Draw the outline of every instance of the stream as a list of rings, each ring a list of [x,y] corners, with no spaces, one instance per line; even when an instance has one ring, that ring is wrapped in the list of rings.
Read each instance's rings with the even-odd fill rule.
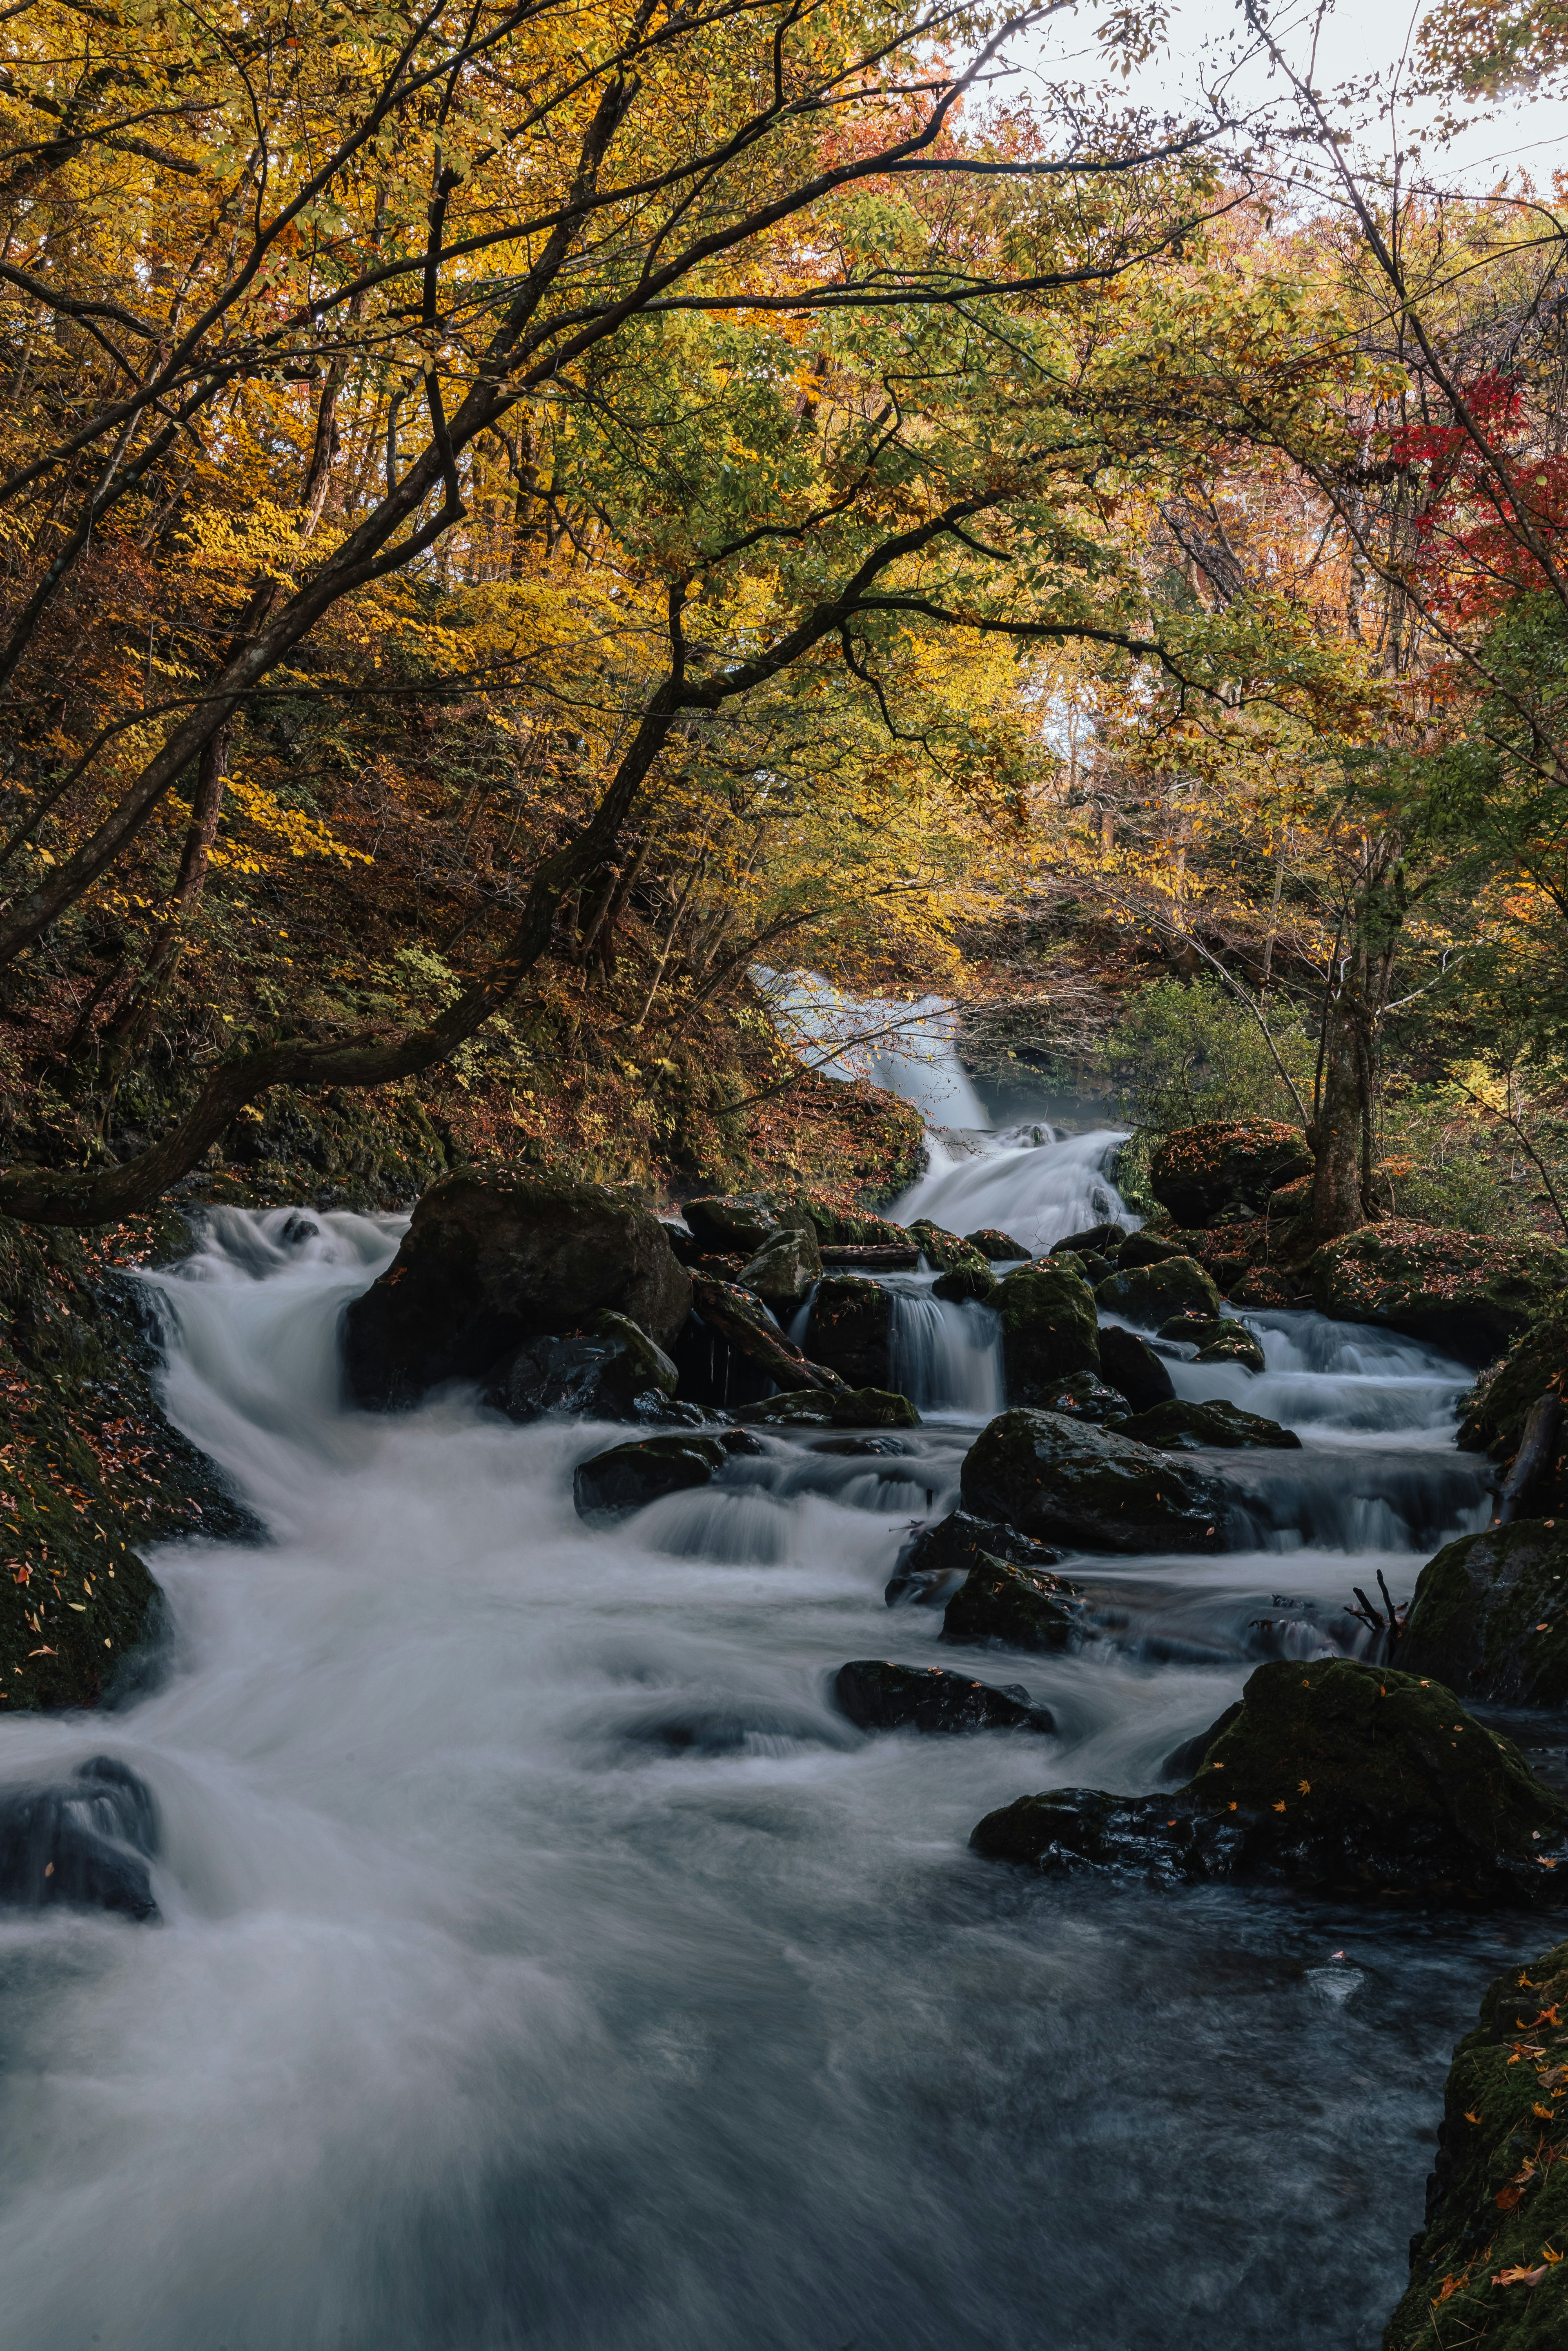
[[[265,1548],[194,1543],[154,1555],[170,1634],[159,1677],[107,1717],[16,1719],[0,1727],[0,1771],[26,1778],[109,1750],[146,1777],[163,1815],[155,1928],[72,1912],[0,1916],[0,2345],[20,2351],[1371,2351],[1403,2286],[1451,2045],[1498,1968],[1543,1941],[1539,1922],[1305,1901],[1249,1886],[1186,1892],[1036,1879],[969,1855],[967,1834],[987,1810],[1052,1783],[1147,1790],[1172,1748],[1212,1721],[1261,1657],[1352,1649],[1364,1637],[1343,1604],[1381,1569],[1399,1598],[1438,1541],[1487,1519],[1484,1465],[1453,1450],[1454,1401],[1469,1376],[1424,1346],[1304,1313],[1256,1314],[1266,1372],[1172,1364],[1178,1394],[1228,1396],[1299,1429],[1301,1452],[1219,1456],[1284,1531],[1252,1553],[1072,1566],[1094,1597],[1101,1635],[1075,1657],[941,1649],[938,1611],[885,1607],[882,1593],[908,1522],[953,1507],[964,1449],[1002,1400],[992,1317],[897,1276],[904,1366],[927,1417],[901,1453],[862,1457],[771,1434],[710,1489],[660,1502],[612,1533],[587,1531],[571,1510],[572,1465],[627,1434],[601,1425],[512,1426],[454,1400],[386,1421],[342,1408],[335,1353],[340,1311],[392,1255],[401,1219],[214,1209],[195,1256],[153,1280],[170,1322],[169,1411],[229,1471],[272,1533]],[[896,1213],[1004,1228],[1035,1250],[1116,1205],[1103,1135],[1039,1145],[1021,1136],[935,1166]],[[964,1665],[1048,1702],[1059,1734],[861,1738],[828,1702],[832,1670],[862,1656]]]

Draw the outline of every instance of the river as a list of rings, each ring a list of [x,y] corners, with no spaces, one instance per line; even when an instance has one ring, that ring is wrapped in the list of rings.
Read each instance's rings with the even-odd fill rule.
[[[1319,1904],[1244,1887],[1179,1893],[1033,1879],[968,1855],[967,1832],[988,1808],[1051,1783],[1150,1788],[1169,1749],[1213,1719],[1260,1657],[1354,1645],[1343,1604],[1381,1567],[1401,1596],[1437,1540],[1485,1516],[1479,1468],[1451,1449],[1459,1369],[1414,1344],[1298,1313],[1256,1316],[1270,1366],[1259,1378],[1175,1365],[1181,1393],[1230,1395],[1301,1429],[1301,1455],[1224,1457],[1296,1522],[1259,1553],[1082,1566],[1104,1633],[1077,1657],[975,1659],[988,1679],[1024,1683],[1056,1712],[1060,1735],[861,1739],[827,1701],[831,1669],[863,1655],[947,1662],[934,1611],[885,1608],[882,1592],[907,1520],[951,1507],[964,1448],[999,1394],[982,1309],[936,1330],[919,1281],[904,1285],[929,1416],[904,1457],[849,1458],[790,1438],[611,1534],[586,1531],[570,1506],[571,1466],[622,1433],[578,1424],[514,1427],[453,1401],[386,1421],[342,1409],[335,1356],[340,1311],[392,1253],[397,1219],[214,1211],[196,1256],[155,1281],[170,1319],[169,1409],[229,1471],[272,1532],[267,1545],[171,1547],[154,1559],[169,1621],[160,1677],[109,1716],[5,1722],[0,1769],[18,1778],[108,1750],[146,1776],[164,1822],[155,1928],[64,1912],[0,1920],[0,2342],[13,2351],[1343,2351],[1374,2345],[1403,2284],[1449,2047],[1499,1965],[1542,1941],[1538,1924]],[[1039,1248],[1106,1192],[1105,1137],[1019,1151],[1001,1189],[997,1154],[935,1170],[906,1213],[945,1203]]]

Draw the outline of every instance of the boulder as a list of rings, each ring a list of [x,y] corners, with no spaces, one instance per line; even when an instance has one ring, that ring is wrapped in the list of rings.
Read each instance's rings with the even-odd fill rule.
[[[918,1448],[905,1438],[889,1434],[877,1435],[854,1435],[820,1439],[809,1448],[812,1452],[836,1458],[916,1458]],[[897,1403],[907,1399],[893,1399]]]
[[[1222,1479],[1134,1440],[1068,1416],[1037,1410],[1013,1409],[990,1422],[965,1458],[961,1472],[964,1506],[976,1513],[1000,1519],[1038,1539],[1092,1552],[1214,1552],[1228,1549],[1245,1499]]]
[[[1149,1188],[1180,1226],[1211,1226],[1221,1219],[1256,1216],[1281,1186],[1311,1173],[1314,1161],[1301,1132],[1289,1124],[1260,1119],[1203,1122],[1168,1134],[1155,1148],[1149,1162]]]
[[[753,1291],[775,1311],[798,1307],[822,1275],[821,1253],[813,1230],[808,1227],[780,1227],[769,1235],[738,1276],[740,1286]]]
[[[1125,1228],[1113,1222],[1107,1222],[1065,1237],[1051,1245],[1049,1254],[1052,1256],[1067,1253],[1081,1255],[1090,1254],[1113,1257],[1128,1238]]]
[[[964,1645],[998,1643],[1018,1649],[1056,1652],[1076,1647],[1083,1636],[1086,1605],[1053,1574],[982,1553],[946,1605],[941,1635],[945,1642]]]
[[[918,1410],[902,1395],[871,1387],[849,1389],[840,1387],[830,1391],[796,1390],[779,1394],[760,1403],[740,1408],[736,1416],[750,1425],[786,1427],[914,1427],[921,1425]]]
[[[1125,1418],[1127,1402],[1120,1390],[1108,1384],[1092,1372],[1071,1373],[1060,1381],[1040,1385],[1031,1399],[1032,1407],[1096,1423]]]
[[[1457,1441],[1462,1449],[1489,1451],[1498,1460],[1509,1459],[1518,1451],[1528,1416],[1540,1396],[1550,1392],[1561,1396],[1568,1386],[1568,1306],[1554,1304],[1532,1318],[1495,1368],[1484,1374],[1466,1401]]]
[[[958,1509],[932,1528],[920,1523],[901,1550],[883,1598],[890,1606],[909,1599],[925,1605],[950,1598],[958,1583],[987,1555],[1040,1572],[1054,1568],[1061,1554],[999,1521],[982,1519]],[[1076,1596],[1079,1587],[1054,1578],[1058,1591],[1068,1597]]]
[[[1568,1801],[1536,1779],[1513,1744],[1475,1720],[1440,1683],[1335,1657],[1305,1665],[1285,1659],[1260,1667],[1246,1683],[1240,1712],[1209,1747],[1195,1777],[1177,1792],[1129,1799],[1076,1788],[1024,1798],[981,1821],[971,1840],[977,1851],[1058,1873],[1086,1865],[1137,1872],[1166,1882],[1259,1878],[1330,1891],[1415,1895],[1465,1903],[1542,1905],[1568,1900]]]
[[[1236,1363],[1255,1374],[1265,1369],[1264,1353],[1257,1336],[1239,1322],[1221,1317],[1204,1321],[1200,1326],[1185,1333],[1198,1345],[1197,1362],[1204,1364]]]
[[[142,1922],[159,1917],[147,1863],[159,1850],[158,1820],[153,1800],[144,1782],[119,1760],[99,1755],[78,1765],[71,1777],[57,1782],[14,1785],[0,1789],[0,1903],[34,1909],[58,1903],[120,1913]]]
[[[991,1262],[1029,1259],[1030,1252],[1009,1236],[995,1228],[979,1228],[964,1237],[967,1245]]]
[[[934,1667],[915,1667],[866,1659],[845,1664],[834,1677],[833,1695],[839,1708],[859,1728],[867,1731],[911,1729],[925,1733],[959,1733],[985,1729],[1024,1729],[1049,1735],[1057,1728],[1049,1708],[1033,1702],[1022,1686],[994,1687],[958,1673]]]
[[[885,1286],[860,1274],[831,1274],[821,1280],[813,1295],[806,1335],[807,1352],[813,1362],[827,1365],[851,1387],[871,1386],[886,1391],[891,1384],[892,1294]]]
[[[1557,2351],[1568,2332],[1568,2281],[1561,2258],[1568,2210],[1568,2168],[1561,2160],[1563,2070],[1568,2056],[1568,1943],[1535,1958],[1513,1959],[1482,1998],[1478,2026],[1458,2042],[1448,2077],[1423,2225],[1410,2241],[1410,2283],[1383,2336],[1384,2351],[1429,2351],[1485,2341],[1489,2351]]]
[[[1218,1318],[1221,1296],[1209,1275],[1193,1258],[1178,1256],[1153,1264],[1124,1269],[1098,1285],[1092,1295],[1099,1308],[1141,1327],[1157,1331],[1175,1313],[1201,1311],[1212,1318]]]
[[[670,1494],[707,1485],[729,1458],[726,1445],[715,1437],[671,1434],[620,1445],[579,1465],[574,1474],[573,1495],[577,1514],[591,1525],[609,1525]]]
[[[1209,1750],[1241,1713],[1243,1701],[1239,1699],[1223,1710],[1219,1717],[1204,1730],[1182,1743],[1166,1757],[1161,1768],[1161,1777],[1167,1782],[1184,1785],[1195,1777],[1206,1760]]]
[[[1296,1433],[1266,1417],[1250,1414],[1219,1399],[1197,1404],[1174,1398],[1114,1424],[1113,1433],[1162,1450],[1194,1451],[1213,1448],[1246,1448],[1300,1449],[1302,1442]]]
[[[1348,1234],[1316,1249],[1308,1269],[1317,1309],[1333,1318],[1375,1323],[1437,1346],[1463,1363],[1484,1364],[1526,1331],[1533,1316],[1561,1299],[1568,1274],[1568,1252],[1543,1242],[1504,1242],[1392,1218]]]
[[[1290,1276],[1273,1268],[1250,1266],[1231,1287],[1229,1294],[1233,1304],[1258,1309],[1289,1309],[1301,1303],[1311,1303],[1301,1298],[1299,1282]]]
[[[703,1196],[682,1204],[681,1214],[700,1248],[707,1253],[739,1254],[744,1260],[752,1257],[777,1228],[779,1220],[772,1204],[751,1196]]]
[[[1117,1325],[1101,1327],[1098,1335],[1102,1376],[1126,1399],[1134,1413],[1145,1411],[1171,1398],[1176,1391],[1166,1362],[1143,1339]]]
[[[344,1353],[350,1392],[360,1404],[383,1409],[407,1405],[445,1380],[482,1380],[528,1340],[580,1328],[585,1317],[607,1309],[625,1316],[663,1349],[672,1344],[690,1311],[693,1288],[656,1217],[637,1201],[601,1185],[488,1169],[448,1176],[423,1193],[392,1264],[346,1311]]]
[[[1025,1265],[1002,1279],[991,1301],[1001,1321],[1004,1380],[1009,1398],[1024,1404],[1039,1402],[1046,1392],[1074,1374],[1099,1374],[1100,1358],[1093,1294],[1074,1266],[1042,1259]]]
[[[974,1301],[982,1303],[994,1303],[998,1282],[988,1265],[981,1267],[960,1267],[941,1274],[932,1285],[932,1295],[948,1302]]]
[[[963,1272],[988,1283],[991,1280],[988,1259],[961,1238],[923,1218],[915,1220],[907,1229],[931,1269],[942,1275]]]
[[[1469,1699],[1503,1705],[1568,1708],[1568,1531],[1560,1521],[1518,1520],[1460,1538],[1442,1548],[1422,1571],[1397,1653],[1401,1670],[1438,1679]]]
[[[820,1193],[809,1190],[800,1194],[792,1209],[783,1213],[791,1217],[802,1215],[812,1226],[821,1246],[870,1246],[908,1244],[910,1237],[906,1228],[876,1215],[843,1210]]]
[[[1117,1267],[1124,1271],[1157,1264],[1191,1253],[1187,1245],[1165,1238],[1143,1228],[1129,1236],[1115,1251]]]
[[[626,1317],[608,1311],[587,1319],[579,1332],[527,1341],[495,1376],[484,1400],[514,1420],[527,1422],[556,1410],[596,1417],[632,1420],[658,1412],[674,1395],[679,1381],[675,1364]]]

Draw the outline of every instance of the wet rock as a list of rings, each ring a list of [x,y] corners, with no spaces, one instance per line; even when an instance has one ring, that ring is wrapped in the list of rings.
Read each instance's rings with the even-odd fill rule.
[[[1307,1664],[1281,1660],[1259,1667],[1247,1683],[1240,1712],[1210,1747],[1194,1779],[1175,1793],[1129,1799],[1076,1788],[1025,1798],[981,1821],[972,1841],[977,1850],[1057,1873],[1085,1865],[1134,1872],[1168,1882],[1256,1877],[1333,1892],[1416,1894],[1463,1903],[1546,1905],[1568,1899],[1568,1802],[1535,1778],[1514,1745],[1474,1720],[1443,1685],[1338,1657]]]
[[[1314,1162],[1301,1132],[1280,1122],[1250,1120],[1203,1122],[1167,1135],[1152,1154],[1149,1167],[1149,1188],[1180,1226],[1209,1226],[1223,1218],[1258,1215],[1279,1187],[1310,1173]]]
[[[1530,1413],[1542,1394],[1562,1395],[1568,1386],[1568,1307],[1558,1302],[1534,1316],[1496,1366],[1483,1374],[1465,1405],[1457,1441],[1462,1449],[1489,1451],[1499,1461],[1511,1461],[1519,1449]],[[1550,1473],[1538,1489],[1543,1511],[1554,1510],[1557,1500],[1568,1500],[1562,1458],[1568,1446],[1567,1427],[1561,1434]]]
[[[634,1419],[660,1410],[674,1395],[679,1379],[675,1364],[629,1318],[608,1311],[589,1318],[578,1332],[550,1335],[525,1343],[500,1371],[484,1400],[516,1421],[527,1422],[556,1410],[611,1419]]]
[[[845,1437],[819,1440],[809,1449],[827,1456],[847,1458],[862,1458],[915,1457],[918,1449],[904,1438],[891,1435]]]
[[[1463,1362],[1481,1365],[1523,1333],[1536,1314],[1560,1301],[1568,1277],[1568,1253],[1543,1242],[1507,1243],[1391,1218],[1325,1244],[1313,1254],[1308,1270],[1318,1311],[1337,1319],[1374,1322],[1438,1347]]]
[[[806,1337],[806,1351],[813,1362],[827,1365],[852,1387],[889,1388],[891,1381],[892,1294],[884,1286],[862,1275],[828,1275],[819,1283],[812,1299]]]
[[[580,1328],[587,1316],[607,1309],[626,1316],[662,1348],[673,1343],[690,1311],[693,1288],[656,1217],[640,1204],[607,1187],[520,1173],[483,1172],[448,1176],[423,1195],[393,1263],[346,1311],[344,1352],[350,1391],[359,1403],[377,1408],[403,1407],[445,1380],[485,1378],[528,1340]]]
[[[579,1516],[591,1525],[609,1525],[670,1494],[706,1485],[727,1461],[727,1449],[720,1438],[693,1434],[662,1436],[620,1445],[579,1465],[573,1477],[573,1501]]]
[[[1220,1295],[1209,1274],[1193,1258],[1177,1256],[1121,1270],[1099,1284],[1092,1294],[1098,1308],[1144,1328],[1158,1331],[1175,1314],[1197,1311],[1217,1320],[1220,1311]]]
[[[753,1256],[778,1228],[779,1218],[772,1203],[752,1196],[714,1195],[696,1197],[682,1204],[682,1216],[704,1252],[740,1255],[744,1260]]]
[[[147,1862],[158,1850],[158,1821],[152,1796],[143,1782],[118,1759],[99,1756],[80,1764],[70,1780],[0,1788],[0,1903],[36,1909],[55,1903],[108,1910],[146,1922],[158,1917]]]
[[[821,1246],[894,1246],[910,1242],[908,1229],[875,1215],[842,1209],[818,1191],[806,1190],[800,1195],[794,1210],[787,1213],[804,1215],[810,1223]]]
[[[1301,1449],[1301,1437],[1270,1418],[1253,1415],[1218,1398],[1199,1404],[1173,1398],[1136,1416],[1116,1422],[1113,1433],[1162,1450],[1193,1451],[1213,1447],[1241,1448]]]
[[[1049,1255],[1067,1254],[1113,1256],[1128,1238],[1126,1229],[1117,1223],[1105,1222],[1081,1232],[1067,1236],[1051,1245]]]
[[[1260,1374],[1265,1368],[1264,1352],[1255,1334],[1240,1322],[1226,1317],[1205,1319],[1183,1334],[1197,1344],[1197,1363],[1207,1364],[1235,1362],[1252,1374]],[[1169,1325],[1160,1335],[1173,1335]]]
[[[1518,1520],[1458,1539],[1446,1546],[1423,1568],[1397,1654],[1401,1670],[1438,1679],[1467,1698],[1501,1705],[1568,1708],[1568,1531],[1560,1521]]]
[[[984,1729],[1025,1729],[1050,1736],[1057,1728],[1050,1709],[1032,1701],[1023,1686],[995,1687],[939,1667],[913,1667],[866,1659],[845,1664],[834,1677],[833,1695],[839,1708],[859,1728],[867,1731],[911,1729],[926,1733],[964,1733]]]
[[[982,1553],[947,1602],[940,1637],[946,1642],[964,1645],[996,1643],[1027,1650],[1057,1652],[1077,1647],[1084,1636],[1088,1609],[1072,1586],[1049,1573]]]
[[[1126,1416],[1126,1401],[1121,1391],[1091,1372],[1078,1372],[1059,1382],[1039,1387],[1031,1401],[1035,1408],[1097,1423],[1120,1420]]]
[[[1117,1325],[1102,1326],[1098,1334],[1102,1377],[1124,1397],[1135,1414],[1154,1407],[1174,1396],[1174,1385],[1165,1361],[1144,1340]]]
[[[809,1227],[781,1227],[774,1231],[745,1266],[738,1278],[741,1286],[755,1292],[774,1311],[797,1307],[822,1275],[821,1253],[813,1230]]]
[[[932,1285],[932,1295],[948,1302],[962,1302],[972,1300],[983,1303],[994,1303],[998,1285],[988,1264],[961,1266],[941,1274]]]
[[[1020,1403],[1034,1403],[1073,1374],[1099,1374],[1100,1356],[1093,1294],[1074,1266],[1042,1259],[1018,1269],[998,1284],[991,1302],[1001,1320],[1004,1375],[1007,1395]]]
[[[916,1408],[903,1395],[882,1389],[866,1387],[829,1391],[797,1391],[781,1393],[760,1403],[740,1408],[736,1416],[754,1425],[800,1428],[833,1426],[908,1428],[922,1425]]]
[[[986,1555],[1041,1572],[1054,1568],[1061,1554],[998,1520],[983,1519],[959,1509],[932,1527],[918,1521],[900,1552],[883,1597],[890,1607],[907,1601],[921,1604],[946,1604],[961,1581]],[[1076,1595],[1078,1587],[1056,1579],[1063,1594]]]
[[[1040,1410],[1014,1409],[993,1419],[966,1456],[961,1473],[965,1508],[1004,1520],[1036,1538],[1083,1550],[1113,1553],[1218,1552],[1229,1548],[1231,1528],[1243,1506],[1241,1496],[1219,1477],[1093,1425]]]
[[[1124,1271],[1161,1263],[1191,1253],[1185,1244],[1166,1239],[1141,1228],[1130,1235],[1115,1252],[1117,1267]]]
[[[1243,1701],[1239,1699],[1223,1710],[1219,1717],[1204,1730],[1180,1744],[1164,1760],[1160,1776],[1167,1782],[1183,1784],[1193,1779],[1205,1761],[1210,1750],[1241,1713]]]
[[[967,1245],[991,1262],[1029,1259],[1030,1251],[1005,1233],[994,1228],[979,1228],[964,1237]]]
[[[765,1703],[696,1703],[655,1708],[637,1714],[621,1725],[621,1735],[634,1744],[699,1760],[746,1752],[776,1753],[795,1746],[854,1745],[846,1733],[835,1740],[819,1717],[802,1709]]]
[[[1301,1303],[1311,1304],[1310,1298],[1302,1298],[1298,1281],[1273,1268],[1250,1266],[1231,1287],[1230,1297],[1235,1304],[1260,1309],[1289,1309]]]
[[[907,1229],[911,1238],[915,1239],[930,1267],[939,1274],[966,1273],[977,1280],[990,1282],[989,1259],[962,1238],[923,1218],[915,1220]]]
[[[1481,1999],[1478,2026],[1458,2042],[1447,2081],[1434,2168],[1427,2181],[1425,2220],[1411,2241],[1409,2284],[1383,2336],[1384,2351],[1422,2351],[1485,2341],[1489,2351],[1553,2351],[1564,2340],[1564,2266],[1545,2255],[1562,2253],[1568,2212],[1568,2167],[1557,2160],[1563,2067],[1568,2058],[1568,1943],[1522,1963],[1512,1961]]]

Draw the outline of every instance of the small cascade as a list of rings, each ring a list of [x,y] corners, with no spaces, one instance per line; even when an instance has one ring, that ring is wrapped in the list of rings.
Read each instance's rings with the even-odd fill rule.
[[[936,1299],[928,1287],[896,1280],[887,1283],[893,1294],[892,1370],[894,1387],[924,1412],[986,1421],[1004,1408],[999,1322],[990,1309],[972,1301],[957,1302]]]
[[[958,1234],[986,1228],[1005,1231],[1033,1255],[1042,1254],[1066,1235],[1113,1219],[1132,1230],[1142,1219],[1128,1210],[1108,1171],[1117,1147],[1127,1139],[1124,1130],[1103,1129],[1086,1134],[1039,1142],[998,1136],[994,1146],[975,1155],[954,1156],[936,1137],[928,1138],[929,1169],[889,1212],[900,1223],[921,1217]]]

